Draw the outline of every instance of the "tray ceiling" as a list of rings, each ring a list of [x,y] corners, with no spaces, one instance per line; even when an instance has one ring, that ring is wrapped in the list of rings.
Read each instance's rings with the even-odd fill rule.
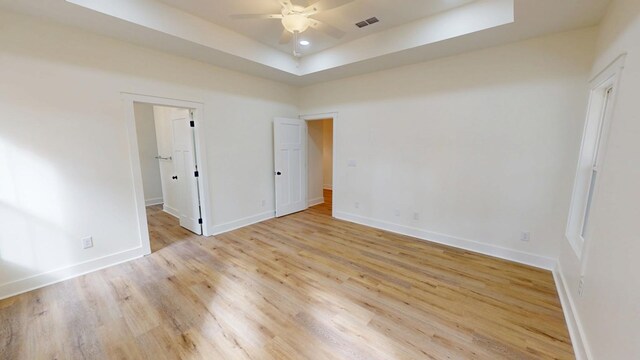
[[[231,14],[277,12],[279,6],[276,0],[40,0],[28,1],[0,0],[0,9],[21,13],[74,27],[249,74],[297,85],[306,85],[429,60],[544,35],[598,24],[610,1],[605,0],[355,0],[349,4],[316,16],[321,20],[332,24],[347,33],[343,39],[336,40],[308,31],[312,45],[301,58],[293,57],[288,46],[280,46],[276,43],[282,28],[278,20],[251,23],[231,20]],[[371,16],[377,16],[382,22],[359,30],[353,23]],[[295,1],[300,5],[307,5],[305,0]]]
[[[341,39],[336,39],[312,29],[308,30],[302,34],[301,39],[308,40],[311,44],[300,49],[303,56],[316,53],[344,43],[395,27],[470,3],[477,0],[356,0],[346,5],[316,14],[312,16],[343,31],[347,34]],[[278,43],[283,28],[279,19],[233,19],[230,15],[239,14],[278,14],[282,11],[278,0],[218,0],[214,1],[192,0],[158,0],[163,3],[207,20],[258,41],[264,44],[289,54],[293,51],[291,44],[282,45]],[[381,22],[362,28],[358,28],[355,23],[376,16]],[[305,7],[313,4],[318,0],[292,0],[293,4]]]

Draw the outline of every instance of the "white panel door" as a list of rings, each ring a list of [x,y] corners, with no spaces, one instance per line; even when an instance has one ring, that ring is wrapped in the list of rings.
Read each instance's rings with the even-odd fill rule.
[[[306,121],[297,119],[276,118],[274,121],[274,150],[276,210],[276,216],[279,217],[289,214],[307,209],[307,129]]]
[[[197,165],[194,148],[194,131],[190,124],[191,120],[190,110],[177,108],[172,110],[171,120],[173,131],[173,152],[174,168],[175,174],[173,179],[177,181],[178,189],[178,207],[180,223],[181,226],[197,234],[202,234],[202,227],[200,221],[200,211],[199,192],[197,178]]]

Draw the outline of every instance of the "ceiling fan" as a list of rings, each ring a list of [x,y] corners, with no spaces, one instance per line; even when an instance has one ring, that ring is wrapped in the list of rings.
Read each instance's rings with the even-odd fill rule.
[[[276,19],[281,20],[284,29],[280,38],[279,44],[287,44],[294,38],[293,53],[296,57],[301,55],[298,50],[298,35],[304,32],[310,27],[316,30],[324,33],[334,38],[339,39],[346,35],[343,31],[311,17],[319,12],[341,7],[356,0],[320,0],[311,5],[306,7],[293,4],[290,0],[278,0],[282,8],[281,14],[244,14],[230,15],[235,19]]]

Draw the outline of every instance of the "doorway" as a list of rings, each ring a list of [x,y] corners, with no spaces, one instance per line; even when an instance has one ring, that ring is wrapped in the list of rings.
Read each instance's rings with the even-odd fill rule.
[[[308,167],[308,206],[312,207],[316,206],[330,215],[332,213],[333,165],[333,118],[325,118],[327,119],[306,120],[308,131],[307,149]]]
[[[134,185],[140,228],[140,235],[142,246],[146,247],[148,253],[152,252],[148,221],[162,219],[165,225],[186,229],[196,235],[207,234],[205,201],[207,193],[204,167],[205,161],[201,147],[201,134],[198,130],[202,108],[202,104],[167,99],[125,94],[125,105],[129,105],[129,117],[128,126]],[[162,247],[154,244],[154,251]]]
[[[335,134],[334,127],[337,117],[337,113],[317,115],[302,115],[299,119],[279,118],[274,118],[274,172],[275,194],[275,216],[279,217],[305,210],[311,206],[326,206],[325,212],[333,217],[334,211],[333,203],[335,190],[334,175],[335,171],[334,152]]]

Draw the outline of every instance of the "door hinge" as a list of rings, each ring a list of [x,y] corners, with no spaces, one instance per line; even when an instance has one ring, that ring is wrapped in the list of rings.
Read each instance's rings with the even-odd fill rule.
[[[198,221],[199,224],[202,224],[203,222],[202,218],[199,218]]]
[[[195,127],[195,121],[194,120],[190,120],[190,127],[193,127],[191,128]]]
[[[195,171],[194,174],[195,177],[199,177],[199,171]]]

